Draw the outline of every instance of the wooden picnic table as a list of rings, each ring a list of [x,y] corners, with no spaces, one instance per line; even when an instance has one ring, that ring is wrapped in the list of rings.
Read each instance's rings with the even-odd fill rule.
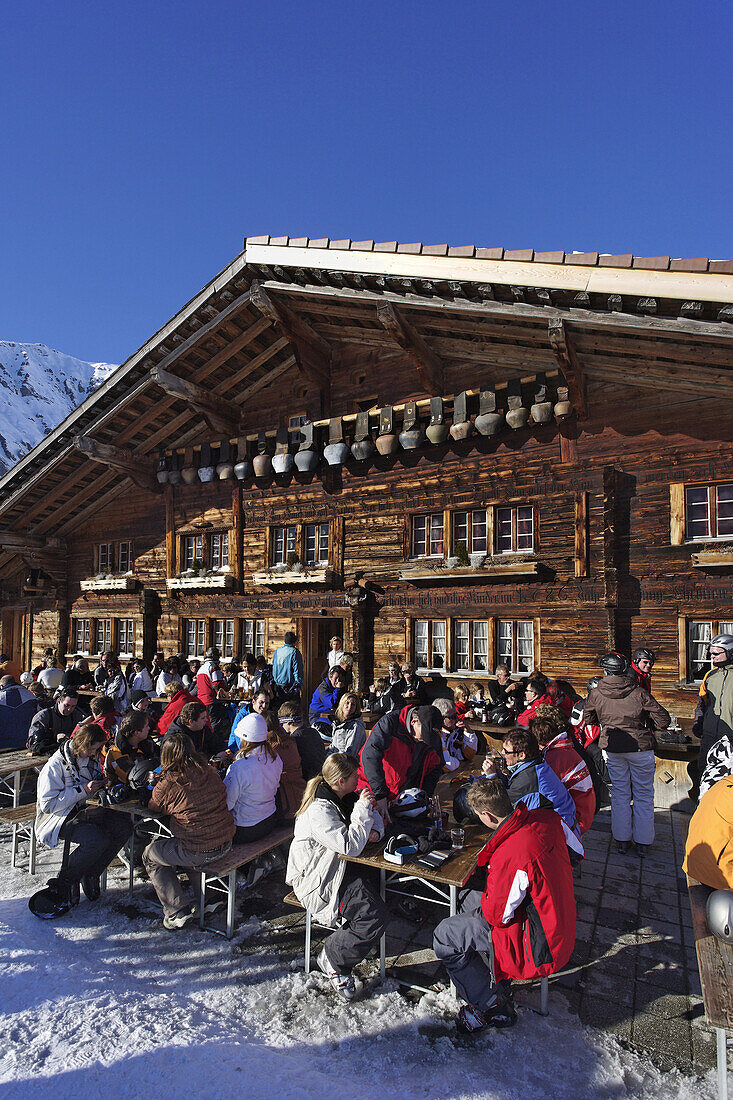
[[[103,808],[114,812],[128,815],[132,818],[133,831],[130,838],[128,884],[128,894],[132,899],[134,887],[135,825],[140,822],[146,820],[156,824],[157,833],[149,839],[167,838],[173,835],[167,824],[167,815],[159,814],[145,806],[137,799],[128,799],[122,802],[102,806],[98,798],[93,797],[87,800],[88,804]]]
[[[42,767],[48,760],[52,754],[34,753],[29,750],[23,749],[19,750],[9,750],[0,754],[0,794],[12,795],[12,807],[18,807],[21,791],[21,777],[23,772],[32,770]],[[12,778],[12,783],[8,780]]]

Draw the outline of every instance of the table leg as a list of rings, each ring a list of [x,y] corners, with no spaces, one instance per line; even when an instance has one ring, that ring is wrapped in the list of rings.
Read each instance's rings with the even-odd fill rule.
[[[228,876],[227,913],[227,925],[226,936],[228,940],[232,939],[234,932],[234,911],[236,890],[237,874],[237,868],[234,868]]]
[[[457,913],[457,893],[458,895],[457,887],[452,884],[449,888],[450,894],[450,916],[455,916]]]
[[[22,772],[19,770],[14,773],[13,786],[13,807],[16,808],[20,805],[21,779]]]
[[[383,983],[386,977],[386,930],[380,939],[380,977]],[[380,869],[380,894],[383,901],[386,901],[386,873],[384,869]]]
[[[132,818],[132,830],[129,843],[129,876],[128,891],[129,897],[131,900],[133,896],[134,880],[135,841],[135,833],[136,817],[133,813]]]
[[[727,1040],[725,1028],[716,1028],[717,1054],[718,1096],[719,1100],[728,1100],[727,1061]]]

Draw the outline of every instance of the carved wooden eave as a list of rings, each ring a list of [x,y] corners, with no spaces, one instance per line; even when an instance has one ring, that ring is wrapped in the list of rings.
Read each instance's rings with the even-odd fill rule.
[[[389,301],[384,301],[377,304],[377,316],[380,323],[390,337],[407,355],[415,365],[421,385],[426,392],[436,396],[443,393],[445,372],[443,363],[439,356],[430,349],[423,338]]]
[[[168,395],[185,401],[193,408],[202,415],[211,430],[227,437],[239,434],[241,420],[238,408],[233,403],[194,383],[186,380],[155,365],[150,372],[151,380]]]
[[[287,338],[293,349],[298,369],[311,378],[323,394],[326,405],[330,398],[330,382],[332,359],[332,350],[329,344],[306,322],[296,315],[289,306],[283,303],[274,301],[256,280],[250,288],[250,303],[266,318],[273,322]]]
[[[569,397],[577,416],[579,420],[586,419],[588,414],[586,396],[586,386],[584,374],[565,324],[563,318],[551,318],[548,324],[548,337],[559,366],[566,380],[569,392]]]
[[[96,441],[85,435],[78,435],[74,441],[74,447],[91,460],[107,466],[130,479],[141,488],[157,493],[162,492],[162,487],[158,483],[155,474],[153,461],[131,451]]]

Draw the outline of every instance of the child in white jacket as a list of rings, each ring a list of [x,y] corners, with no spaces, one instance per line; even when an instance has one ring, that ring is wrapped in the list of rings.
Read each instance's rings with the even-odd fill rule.
[[[358,769],[358,760],[341,752],[326,757],[321,773],[308,783],[295,823],[294,838],[290,849],[286,878],[301,903],[318,923],[332,927],[340,916],[346,923],[328,938],[317,960],[317,964],[343,999],[350,1001],[356,994],[351,970],[364,959],[384,933],[389,917],[379,893],[367,881],[363,868],[339,858],[360,855],[367,843],[383,835],[384,826],[370,791],[366,789],[354,800]],[[348,814],[349,802],[354,805]]]
[[[227,794],[227,805],[234,818],[236,829],[234,844],[241,844],[264,837],[275,828],[282,818],[277,806],[276,797],[284,764],[273,747],[268,742],[267,722],[261,714],[251,713],[243,718],[237,728],[241,738],[240,749],[224,780]]]

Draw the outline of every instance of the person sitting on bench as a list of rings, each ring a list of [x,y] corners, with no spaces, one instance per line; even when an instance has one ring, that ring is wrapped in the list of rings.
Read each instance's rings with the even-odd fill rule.
[[[444,919],[435,930],[433,948],[465,1003],[458,1015],[458,1028],[469,1033],[488,1026],[509,1027],[517,1021],[509,984],[513,980],[532,980],[550,975],[566,964],[574,948],[576,917],[572,869],[559,816],[551,809],[530,810],[520,801],[514,809],[501,778],[480,777],[468,790],[468,804],[476,817],[493,835],[478,856],[478,867],[486,869],[484,889],[469,888],[461,899],[461,913]]]
[[[282,760],[268,740],[267,722],[261,714],[250,713],[239,724],[240,746],[238,754],[228,770],[224,782],[227,794],[227,805],[233,815],[236,828],[234,844],[244,844],[263,837],[273,830],[283,818],[275,803],[283,767]]]
[[[384,933],[389,917],[379,893],[366,881],[364,868],[339,858],[360,855],[369,840],[377,840],[384,830],[382,820],[376,809],[374,797],[367,788],[354,798],[358,775],[358,760],[345,754],[335,753],[326,758],[321,773],[310,780],[296,818],[294,837],[290,850],[285,881],[291,885],[299,901],[319,924],[332,928],[340,917],[347,922],[327,939],[316,963],[343,1000],[351,1001],[356,993],[351,970],[365,958]]]
[[[55,848],[60,839],[77,845],[60,871],[54,884],[61,901],[76,904],[80,884],[89,900],[96,900],[101,894],[100,878],[111,860],[129,838],[132,828],[130,818],[98,806],[86,806],[87,798],[107,785],[98,760],[105,742],[103,733],[95,722],[76,728],[72,738],[64,742],[44,766],[39,776],[37,787],[36,837],[49,848]]]
[[[234,820],[227,806],[225,787],[219,775],[195,749],[190,737],[179,730],[170,729],[164,741],[161,754],[161,776],[153,790],[147,807],[154,812],[169,815],[169,825],[174,837],[157,839],[148,845],[143,852],[143,862],[163,908],[163,924],[167,930],[180,929],[197,914],[191,898],[183,890],[175,868],[184,868],[196,898],[200,891],[200,869],[229,852],[235,830]]]

